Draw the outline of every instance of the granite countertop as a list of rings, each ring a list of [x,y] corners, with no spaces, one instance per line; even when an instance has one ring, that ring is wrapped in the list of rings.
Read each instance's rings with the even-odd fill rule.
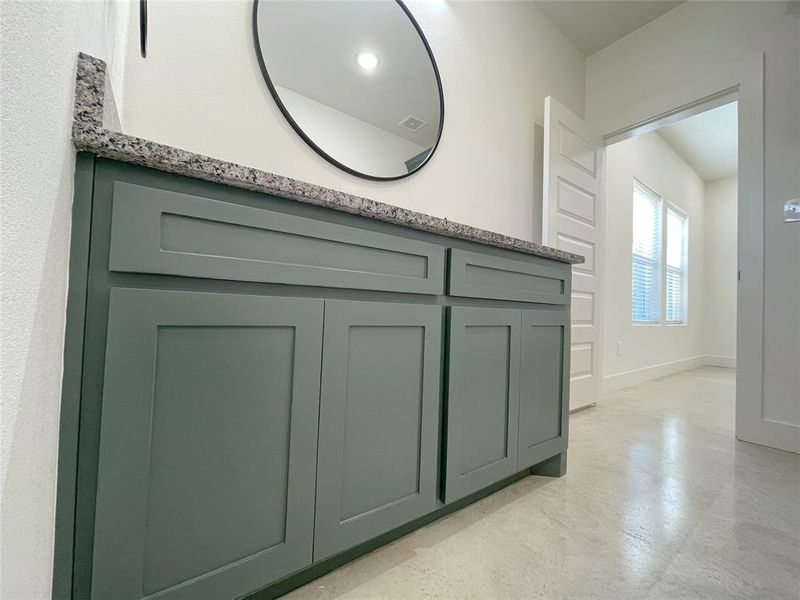
[[[526,240],[519,239],[323,187],[139,138],[121,133],[116,109],[108,81],[106,63],[101,60],[80,52],[78,59],[73,129],[73,141],[77,149],[108,158],[177,174],[277,196],[447,236],[513,250],[573,264],[584,263],[582,256]]]

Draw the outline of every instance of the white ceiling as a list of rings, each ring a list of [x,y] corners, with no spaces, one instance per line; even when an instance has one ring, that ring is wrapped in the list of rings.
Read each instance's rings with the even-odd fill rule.
[[[334,108],[425,147],[433,146],[437,135],[440,115],[439,96],[434,73],[426,50],[414,27],[394,0],[369,1],[343,0],[335,1],[272,1],[259,3],[258,23],[259,37],[267,68],[274,83]],[[365,73],[355,63],[356,54],[367,49],[378,55],[380,63],[374,72]],[[417,131],[411,131],[398,125],[410,114],[428,123]]]
[[[707,182],[736,174],[738,165],[738,142],[737,103],[733,102],[717,108],[677,122],[657,130],[659,134],[676,152],[686,162]]]
[[[539,7],[562,32],[584,55],[588,56],[616,41],[679,5],[682,1],[650,0],[551,0],[535,2]]]

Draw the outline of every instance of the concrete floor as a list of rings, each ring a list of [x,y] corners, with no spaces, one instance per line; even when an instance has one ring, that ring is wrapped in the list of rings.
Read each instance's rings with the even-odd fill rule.
[[[465,598],[486,599],[721,599],[798,600],[800,596],[800,456],[734,440],[734,371],[705,367],[623,390],[606,397],[602,403],[572,416],[567,476],[560,479],[528,477],[483,500],[407,536],[289,594],[291,599],[379,599]]]

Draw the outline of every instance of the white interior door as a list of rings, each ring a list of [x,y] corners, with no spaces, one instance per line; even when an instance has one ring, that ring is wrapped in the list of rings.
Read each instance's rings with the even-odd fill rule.
[[[598,401],[601,387],[601,317],[602,313],[601,282],[602,236],[603,146],[601,137],[591,132],[585,122],[549,95],[545,101],[543,197],[543,243],[584,256],[585,263],[573,266],[571,309],[572,328],[570,377],[571,381],[570,411]]]

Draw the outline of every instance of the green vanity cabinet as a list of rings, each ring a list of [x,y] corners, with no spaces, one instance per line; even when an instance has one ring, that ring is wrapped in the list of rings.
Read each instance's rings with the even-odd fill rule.
[[[445,501],[451,502],[512,475],[517,472],[517,429],[519,406],[520,346],[521,318],[519,309],[472,307],[450,307],[449,312],[449,350],[447,400],[447,423]]]
[[[447,397],[447,439],[445,501],[451,502],[522,470],[533,466],[566,450],[566,432],[568,381],[569,316],[567,312],[553,310],[452,307],[450,311],[449,363]]]
[[[235,598],[311,563],[323,301],[212,293],[115,288],[111,290],[103,399],[94,536],[92,598],[100,600]]]
[[[77,162],[60,440],[53,600],[269,600],[531,473],[559,476],[565,472],[568,423],[571,269],[569,263],[426,230],[424,220],[408,226],[351,213],[361,205],[343,211],[312,204],[81,154]]]
[[[566,450],[566,429],[568,405],[569,315],[563,311],[541,310],[521,310],[522,325],[521,340],[521,362],[520,375],[518,469],[529,467]]]
[[[436,506],[440,411],[440,372],[443,310],[439,306],[347,301],[326,301],[321,395],[314,559],[319,560],[379,535],[434,510]]]

